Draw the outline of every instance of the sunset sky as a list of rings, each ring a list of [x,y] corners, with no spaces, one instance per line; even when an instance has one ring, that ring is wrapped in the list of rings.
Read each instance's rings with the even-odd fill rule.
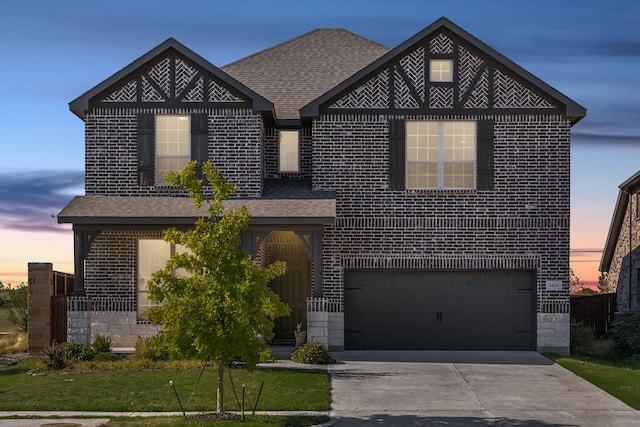
[[[84,146],[84,123],[68,110],[68,102],[95,86],[171,36],[219,67],[317,28],[344,28],[374,41],[393,48],[442,16],[446,17],[538,77],[588,109],[587,117],[572,129],[571,264],[577,276],[584,282],[597,281],[597,270],[618,191],[618,185],[640,169],[640,2],[627,0],[593,1],[531,0],[451,0],[440,2],[423,0],[293,1],[217,1],[111,0],[103,2],[28,0],[0,2],[0,47],[3,54],[0,70],[0,121],[3,131],[0,138],[0,279],[4,284],[26,282],[27,262],[52,262],[56,271],[73,272],[73,236],[69,226],[57,225],[56,215],[75,194],[83,194]]]

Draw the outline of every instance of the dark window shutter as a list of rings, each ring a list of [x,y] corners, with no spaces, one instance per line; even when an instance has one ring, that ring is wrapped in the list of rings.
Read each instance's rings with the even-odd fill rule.
[[[477,148],[478,152],[477,159],[477,189],[481,191],[493,190],[494,186],[494,120],[479,120],[477,123]]]
[[[137,132],[138,136],[137,140],[138,148],[138,184],[144,186],[149,186],[154,185],[155,153],[155,115],[148,113],[140,113],[137,117]]]
[[[208,160],[208,114],[191,114],[191,161],[195,160],[197,162],[196,171],[198,178],[202,179],[202,164]]]
[[[406,156],[405,143],[405,121],[402,119],[391,119],[389,122],[389,185],[391,190],[404,190],[406,181],[405,174],[405,160]]]

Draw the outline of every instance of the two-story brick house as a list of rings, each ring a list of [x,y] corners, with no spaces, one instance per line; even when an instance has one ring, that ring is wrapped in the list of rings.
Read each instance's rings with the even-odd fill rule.
[[[163,183],[163,172],[195,160],[210,159],[239,190],[228,206],[248,205],[253,216],[242,245],[260,261],[286,260],[289,272],[272,286],[293,309],[293,315],[276,323],[276,340],[290,340],[295,323],[305,322],[309,339],[323,342],[335,349],[507,349],[569,352],[569,255],[570,127],[587,114],[585,109],[443,17],[392,50],[343,30],[316,30],[219,69],[173,39],[168,40],[69,104],[71,110],[86,122],[86,195],[74,198],[59,215],[59,221],[74,224],[76,277],[75,296],[69,299],[69,340],[86,341],[97,334],[111,334],[116,346],[132,346],[137,337],[157,332],[143,318],[149,305],[145,281],[175,249],[159,238],[167,226],[189,227],[201,213],[182,192]]]

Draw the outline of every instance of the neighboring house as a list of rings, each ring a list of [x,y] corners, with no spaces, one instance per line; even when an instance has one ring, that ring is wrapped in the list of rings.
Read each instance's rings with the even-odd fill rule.
[[[612,289],[616,289],[617,295],[617,311],[626,311],[631,310],[640,311],[640,205],[639,201],[640,185],[640,170],[619,186],[619,193],[606,242],[599,270],[606,274],[607,286]]]
[[[59,215],[59,222],[73,224],[75,239],[75,296],[69,299],[69,340],[87,342],[97,334],[111,334],[115,346],[132,346],[138,337],[157,332],[144,318],[149,305],[146,282],[175,249],[160,239],[162,230],[170,226],[188,228],[202,212],[179,189],[163,184],[164,171],[183,167],[189,160],[211,160],[238,189],[237,197],[226,202],[228,206],[248,205],[253,217],[243,237],[243,247],[261,261],[286,260],[289,272],[272,284],[275,291],[293,308],[292,316],[276,322],[276,342],[291,341],[296,322],[304,322],[310,340],[323,342],[333,349],[433,349],[528,350],[569,352],[569,288],[570,128],[587,114],[585,109],[443,17],[392,50],[343,30],[316,30],[219,69],[171,38],[69,104],[72,111],[86,123],[86,195],[74,198]]]

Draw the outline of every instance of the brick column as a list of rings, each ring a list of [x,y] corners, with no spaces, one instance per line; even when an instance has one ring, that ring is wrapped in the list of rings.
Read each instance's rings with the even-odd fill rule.
[[[28,353],[42,353],[51,343],[51,297],[53,289],[53,268],[52,263],[28,263],[28,314],[29,318],[28,327]]]

